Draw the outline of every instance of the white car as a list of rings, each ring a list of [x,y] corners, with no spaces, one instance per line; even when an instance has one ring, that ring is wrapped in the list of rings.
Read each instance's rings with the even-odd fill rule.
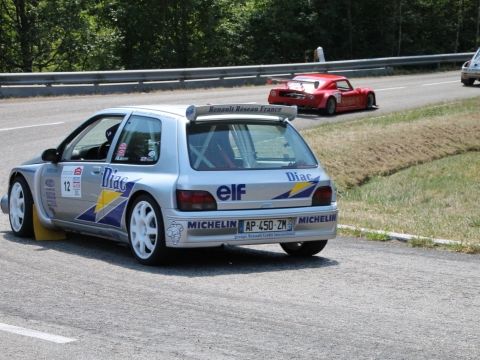
[[[300,135],[290,123],[296,116],[297,107],[253,104],[229,104],[197,106],[138,106],[107,109],[96,114],[69,135],[57,148],[45,150],[41,156],[13,169],[9,179],[9,192],[1,200],[1,210],[9,214],[12,231],[16,236],[34,236],[36,226],[86,234],[127,242],[137,260],[144,264],[166,263],[174,258],[173,248],[190,248],[253,244],[279,243],[289,255],[310,256],[321,251],[329,239],[336,237],[337,207],[334,185]]]
[[[462,66],[461,77],[461,82],[466,86],[472,86],[476,80],[480,80],[480,47],[472,58],[472,59],[468,61]]]

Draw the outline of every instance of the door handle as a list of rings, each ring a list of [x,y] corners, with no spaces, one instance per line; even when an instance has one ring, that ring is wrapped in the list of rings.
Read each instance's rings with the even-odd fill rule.
[[[102,167],[100,166],[93,166],[92,170],[92,174],[99,175],[97,174],[101,174]]]

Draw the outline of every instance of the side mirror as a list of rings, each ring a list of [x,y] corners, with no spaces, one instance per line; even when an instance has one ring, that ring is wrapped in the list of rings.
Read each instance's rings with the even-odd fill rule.
[[[57,150],[58,149],[52,148],[50,149],[48,149],[43,152],[41,158],[42,160],[47,162],[58,163],[59,159],[60,161],[60,156]]]

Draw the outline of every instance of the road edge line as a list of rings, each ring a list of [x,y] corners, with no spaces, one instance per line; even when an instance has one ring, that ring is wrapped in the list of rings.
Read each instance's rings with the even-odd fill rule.
[[[392,232],[386,232],[388,231],[370,229],[348,225],[339,224],[337,227],[340,229],[344,229],[349,230],[358,231],[366,233],[371,233],[385,235],[391,240],[397,240],[407,242],[413,239],[427,240],[431,241],[436,244],[443,245],[455,245],[462,244],[462,241],[451,240],[445,239],[433,238],[422,236]]]

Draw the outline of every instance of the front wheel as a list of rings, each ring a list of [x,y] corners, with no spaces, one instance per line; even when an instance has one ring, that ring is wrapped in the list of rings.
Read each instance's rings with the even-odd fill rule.
[[[366,105],[366,109],[369,110],[373,109],[373,108],[375,104],[375,97],[373,93],[368,93],[367,98]]]
[[[136,198],[128,215],[128,225],[129,242],[131,250],[135,258],[141,263],[145,265],[156,265],[162,263],[166,263],[169,259],[171,254],[165,243],[162,215],[159,207],[155,200],[150,196],[145,194]]]
[[[279,244],[285,252],[291,256],[304,257],[312,256],[322,251],[327,244],[328,240],[319,240],[317,241],[301,242],[283,243]]]
[[[33,201],[31,192],[27,183],[23,177],[19,176],[14,179],[9,191],[9,218],[12,231],[16,236],[25,237],[31,237],[34,235],[33,224]]]

